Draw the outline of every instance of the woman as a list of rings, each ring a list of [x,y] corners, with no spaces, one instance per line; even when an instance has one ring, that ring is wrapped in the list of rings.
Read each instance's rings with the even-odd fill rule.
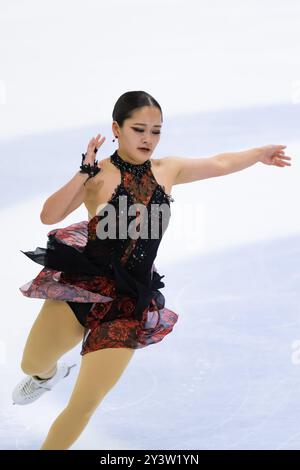
[[[109,157],[98,163],[95,159],[95,154],[106,139],[99,134],[89,142],[87,152],[83,154],[80,169],[69,182],[46,200],[41,213],[41,221],[46,224],[57,224],[84,202],[89,212],[89,219],[63,228],[50,230],[46,249],[38,247],[34,252],[22,252],[44,267],[37,277],[20,288],[24,296],[46,299],[32,327],[24,349],[21,368],[27,375],[13,390],[13,403],[26,404],[33,402],[68,374],[73,366],[57,360],[82,341],[80,371],[68,404],[52,425],[41,449],[68,449],[80,435],[94,412],[105,396],[118,380],[133,356],[135,350],[158,342],[171,332],[179,316],[165,306],[165,298],[159,289],[165,286],[154,264],[158,248],[170,219],[171,186],[216,176],[220,176],[243,169],[258,162],[281,167],[288,165],[283,145],[272,145],[233,153],[221,154],[208,158],[189,159],[177,157],[168,157],[152,160],[151,156],[159,141],[162,124],[162,110],[157,101],[148,93],[141,91],[132,91],[123,94],[116,102],[113,112],[112,130],[119,143],[118,149]]]

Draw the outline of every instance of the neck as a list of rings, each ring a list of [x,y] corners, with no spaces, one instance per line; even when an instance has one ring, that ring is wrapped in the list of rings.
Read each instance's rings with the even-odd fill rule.
[[[131,160],[126,157],[123,156],[123,154],[122,149],[120,152],[120,149],[117,149],[116,151],[118,155],[121,159],[127,163],[134,165],[141,165],[151,159],[147,159],[141,162],[142,161]]]

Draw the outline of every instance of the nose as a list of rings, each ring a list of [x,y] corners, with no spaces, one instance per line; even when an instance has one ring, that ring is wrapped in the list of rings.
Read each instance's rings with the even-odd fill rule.
[[[144,135],[142,141],[143,139],[143,143],[150,143],[151,141],[151,136],[149,135],[150,136]]]

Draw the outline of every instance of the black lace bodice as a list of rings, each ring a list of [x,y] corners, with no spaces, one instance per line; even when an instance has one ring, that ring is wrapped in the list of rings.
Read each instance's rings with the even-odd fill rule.
[[[55,236],[55,230],[50,234],[46,249],[38,247],[34,252],[22,252],[36,262],[57,270],[62,271],[61,277],[65,282],[77,278],[85,279],[99,275],[105,275],[115,279],[118,295],[131,295],[138,298],[135,314],[139,319],[142,311],[152,297],[161,298],[161,306],[163,302],[163,297],[157,289],[164,286],[160,276],[154,268],[154,263],[161,240],[168,225],[171,214],[170,207],[170,202],[174,200],[156,180],[153,174],[150,158],[140,164],[133,164],[122,159],[116,150],[110,157],[110,161],[121,171],[121,182],[116,188],[107,204],[87,223],[87,241],[83,249],[79,249],[61,242]],[[105,229],[108,224],[110,211],[114,216],[113,229],[113,236],[108,235],[104,239]]]

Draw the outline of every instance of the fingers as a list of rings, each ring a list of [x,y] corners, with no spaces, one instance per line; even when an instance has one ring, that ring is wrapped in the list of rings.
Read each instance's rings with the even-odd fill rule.
[[[89,141],[88,146],[88,152],[94,152],[96,153],[101,145],[103,144],[105,140],[105,136],[104,135],[101,139],[101,134],[98,134],[94,139],[94,137]]]
[[[281,159],[291,160],[291,157],[287,156],[280,156]]]
[[[274,152],[274,157],[278,157],[284,159],[291,160],[291,157],[284,154],[284,152],[276,152],[275,154]]]
[[[100,145],[98,146],[102,145],[105,140],[105,136],[101,139],[100,140],[101,134],[98,134],[94,140],[94,144],[96,145]]]
[[[283,148],[284,149],[288,146],[284,145],[275,145],[273,146],[279,150],[277,151],[283,151],[284,152]]]
[[[287,166],[291,166],[291,163],[284,161],[284,159],[292,159],[289,157],[283,157],[275,156],[273,159],[273,164],[276,164],[274,165],[282,167]]]
[[[292,164],[287,161],[292,159],[290,156],[286,156],[283,149],[287,148],[286,147],[286,145],[278,145],[278,151],[275,152],[273,160],[275,165],[278,166],[282,167],[287,166],[292,166],[290,165]]]
[[[97,147],[102,145],[105,140],[105,136],[101,138],[100,139],[101,134],[99,134],[95,137],[97,138],[92,138],[89,143],[89,145],[93,146],[97,146]]]

